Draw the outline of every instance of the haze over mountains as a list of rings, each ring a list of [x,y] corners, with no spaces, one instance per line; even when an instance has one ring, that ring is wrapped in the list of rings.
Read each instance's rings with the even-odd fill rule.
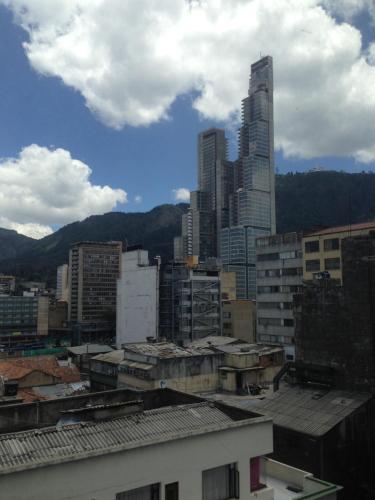
[[[68,253],[70,245],[75,242],[85,240],[101,241],[117,240],[133,244],[141,244],[149,251],[151,256],[160,255],[163,260],[171,258],[173,253],[173,237],[181,233],[181,216],[187,208],[188,204],[166,205],[156,207],[147,213],[127,213],[113,212],[97,216],[92,216],[80,222],[75,222],[63,227],[54,233],[40,240],[34,240],[10,230],[0,229],[0,272],[13,274],[26,279],[47,280],[54,285],[57,266],[68,261]],[[323,226],[331,226],[366,221],[375,219],[375,173],[347,173],[332,171],[313,172],[277,175],[276,182],[277,229],[279,233],[297,230],[307,230]]]

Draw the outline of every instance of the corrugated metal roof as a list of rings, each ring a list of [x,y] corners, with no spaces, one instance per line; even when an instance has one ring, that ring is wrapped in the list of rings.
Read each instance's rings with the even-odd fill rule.
[[[125,353],[128,351],[152,357],[162,358],[185,357],[208,355],[212,355],[217,354],[211,349],[202,347],[200,348],[196,348],[192,346],[184,347],[177,346],[176,344],[169,342],[147,343],[143,343],[124,344]]]
[[[55,427],[38,430],[26,431],[0,436],[0,475],[30,468],[41,467],[65,461],[70,461],[153,444],[160,442],[185,438],[189,436],[211,432],[228,428],[248,425],[265,417],[254,418],[245,414],[243,420],[235,420],[208,401],[194,404],[160,408],[146,411],[132,415],[95,423],[73,424],[59,428]]]
[[[104,362],[117,364],[124,360],[124,350],[113,350],[113,351],[95,356],[91,359],[95,360],[102,361]]]
[[[277,391],[272,397],[259,402],[254,409],[253,401],[249,408],[272,418],[275,425],[291,429],[300,432],[316,436],[321,436],[325,434],[338,424],[372,397],[370,393],[361,393],[336,390],[325,391],[295,386],[286,386]],[[246,405],[241,405],[242,408],[247,408]]]
[[[83,345],[71,347],[67,347],[67,351],[75,355],[94,354],[105,353],[113,351],[113,350],[110,346],[97,344],[86,344],[88,345]]]

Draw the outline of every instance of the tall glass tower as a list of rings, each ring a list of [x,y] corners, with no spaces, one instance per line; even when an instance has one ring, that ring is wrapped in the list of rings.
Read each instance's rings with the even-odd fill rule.
[[[229,227],[221,230],[221,257],[225,270],[236,272],[238,299],[251,299],[256,297],[255,240],[258,236],[265,236],[276,232],[275,207],[274,143],[273,120],[273,65],[271,56],[267,56],[252,64],[248,96],[242,102],[242,124],[239,130],[239,157],[234,166],[235,189],[230,196],[230,217]]]

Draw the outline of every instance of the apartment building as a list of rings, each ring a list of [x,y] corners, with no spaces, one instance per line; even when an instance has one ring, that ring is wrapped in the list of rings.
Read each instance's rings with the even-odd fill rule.
[[[302,257],[302,233],[288,233],[264,237],[256,239],[257,300],[257,336],[258,342],[283,346],[285,350],[287,360],[294,360],[295,356],[294,338],[295,334],[295,321],[293,309],[293,300],[296,293],[301,293],[303,268]]]
[[[68,264],[63,264],[57,268],[56,285],[56,300],[59,301],[68,302],[69,294],[69,271]]]
[[[304,236],[302,241],[303,255],[303,280],[312,281],[315,276],[323,272],[327,272],[332,280],[335,280],[338,284],[342,284],[342,257],[341,248],[342,240],[348,237],[361,236],[366,235],[375,230],[375,221],[362,223],[328,228],[312,232]]]

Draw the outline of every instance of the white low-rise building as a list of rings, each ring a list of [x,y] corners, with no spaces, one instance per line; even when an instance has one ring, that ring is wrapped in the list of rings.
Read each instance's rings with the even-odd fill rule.
[[[148,251],[138,249],[137,250],[129,251],[122,254],[121,273],[117,283],[117,304],[116,327],[116,344],[119,349],[124,343],[146,341],[148,337],[157,338],[158,333],[159,297],[159,265],[149,265]]]
[[[138,393],[134,401],[86,406],[63,412],[61,421],[53,427],[0,435],[0,485],[1,497],[10,500],[28,499],[69,500],[213,500],[234,499],[251,500],[318,499],[335,499],[338,487],[312,479],[311,474],[262,458],[273,450],[272,422],[270,418],[225,405],[187,396],[173,391],[152,391],[142,402],[142,393]]]

